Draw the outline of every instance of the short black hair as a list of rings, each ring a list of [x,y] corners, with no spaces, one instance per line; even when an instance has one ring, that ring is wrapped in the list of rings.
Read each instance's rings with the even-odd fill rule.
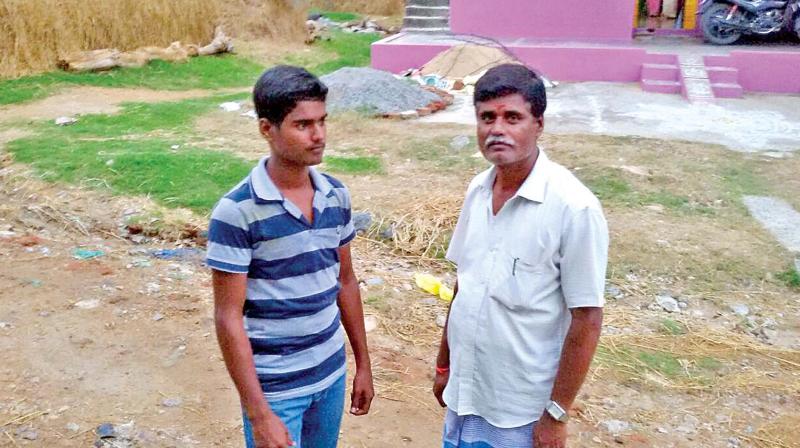
[[[476,83],[474,95],[474,104],[519,93],[530,105],[533,116],[540,119],[543,115],[547,105],[546,92],[543,80],[536,72],[521,64],[508,63],[491,68]]]
[[[259,78],[255,85],[253,92],[253,99],[258,117],[265,118],[273,124],[279,126],[285,118],[296,106],[299,101],[326,101],[328,89],[317,77],[300,67],[280,65],[265,71]]]

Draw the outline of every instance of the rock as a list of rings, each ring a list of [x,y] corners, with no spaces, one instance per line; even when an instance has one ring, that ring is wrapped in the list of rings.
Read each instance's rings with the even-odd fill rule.
[[[165,317],[164,315],[158,312],[157,312],[153,314],[152,319],[154,321],[160,321],[164,319]]]
[[[252,119],[253,120],[257,120],[258,118],[257,112],[254,110],[250,110],[246,112],[239,115],[241,116]]]
[[[741,441],[736,437],[731,437],[727,439],[727,444],[728,448],[736,448],[740,447]]]
[[[443,314],[441,314],[436,317],[436,321],[435,322],[438,327],[443,328],[445,327],[447,320],[447,316]]]
[[[459,151],[464,149],[470,144],[470,140],[468,136],[464,135],[460,135],[453,138],[450,142],[450,148],[455,151]]]
[[[683,301],[679,301],[678,304],[678,305],[680,309],[684,309],[688,308],[688,304],[687,303]]]
[[[17,429],[16,433],[19,438],[32,441],[38,439],[38,432],[34,429],[30,427],[23,427],[18,429]]]
[[[366,233],[369,229],[372,222],[372,215],[368,212],[355,212],[352,216],[353,225],[355,230],[357,234],[362,234]]]
[[[730,306],[731,311],[733,311],[736,315],[741,316],[743,317],[749,315],[750,311],[749,307],[745,304],[735,304]]]
[[[224,102],[226,103],[221,103],[219,106],[223,111],[228,112],[232,112],[239,111],[242,107],[240,103],[236,102]]]
[[[378,277],[372,277],[374,278],[370,278],[365,281],[366,285],[371,286],[376,286],[384,284],[384,280],[382,278]]]
[[[656,297],[656,303],[664,310],[672,313],[679,312],[680,308],[677,300],[670,296],[666,295],[660,295]]]
[[[607,420],[601,422],[600,425],[602,427],[608,432],[613,435],[617,435],[623,432],[630,430],[630,423],[624,421],[616,420]]]
[[[377,316],[371,315],[366,315],[364,318],[365,329],[368,333],[373,331],[378,327],[379,323]]]
[[[379,236],[382,239],[388,240],[392,240],[394,236],[395,232],[394,225],[390,225],[380,231]]]
[[[97,308],[100,304],[100,299],[85,299],[79,301],[74,304],[74,307],[87,310]]]
[[[146,284],[146,290],[147,294],[152,294],[160,292],[161,288],[159,284],[157,283],[151,282]]]
[[[170,408],[182,406],[182,399],[180,398],[166,398],[161,402],[162,406]]]
[[[683,423],[676,428],[676,431],[686,434],[693,434],[697,432],[697,427],[700,423],[699,419],[692,415],[686,414],[683,419]]]
[[[59,126],[66,126],[71,125],[77,123],[77,119],[73,117],[69,117],[63,116],[55,119],[55,124]]]
[[[116,438],[117,434],[113,424],[109,423],[102,423],[95,429],[95,433],[100,439],[111,438]]]
[[[620,299],[624,297],[624,294],[621,289],[613,285],[607,285],[606,288],[606,294],[614,299]]]
[[[4,322],[0,321],[0,329],[9,329],[12,327],[11,323],[7,322]]]
[[[411,291],[413,290],[413,286],[411,284],[407,283],[403,283],[402,286],[402,288],[406,291]]]
[[[80,426],[76,423],[72,422],[68,423],[67,423],[65,427],[68,431],[73,432],[77,432],[80,430]]]

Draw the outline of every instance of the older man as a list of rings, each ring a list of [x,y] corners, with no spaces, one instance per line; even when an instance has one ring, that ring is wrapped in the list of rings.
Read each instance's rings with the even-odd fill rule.
[[[542,79],[525,66],[509,64],[490,69],[476,84],[474,102],[476,107],[478,143],[484,156],[494,166],[476,177],[469,185],[464,204],[446,257],[457,265],[458,281],[438,355],[433,391],[442,406],[448,406],[444,434],[444,448],[525,447],[562,447],[566,445],[568,413],[588,371],[600,334],[609,232],[600,204],[594,195],[567,170],[549,159],[536,143],[543,132],[546,94]]]

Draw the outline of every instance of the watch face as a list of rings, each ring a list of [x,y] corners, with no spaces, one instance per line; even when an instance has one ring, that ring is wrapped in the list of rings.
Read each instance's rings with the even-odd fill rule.
[[[551,402],[547,408],[548,413],[557,421],[563,422],[567,420],[567,414],[560,407],[557,403]]]

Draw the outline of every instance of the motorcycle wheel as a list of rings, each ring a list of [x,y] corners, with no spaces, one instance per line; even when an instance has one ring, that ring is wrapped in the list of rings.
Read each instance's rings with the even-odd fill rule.
[[[723,28],[719,25],[719,21],[726,19],[731,9],[731,5],[724,3],[714,3],[702,16],[701,23],[704,36],[708,42],[718,45],[728,45],[732,44],[741,38],[742,32]],[[737,10],[733,18],[741,18],[741,12]]]
[[[800,39],[800,14],[798,14],[795,18],[793,29],[794,29],[794,34],[798,37],[796,38]]]

